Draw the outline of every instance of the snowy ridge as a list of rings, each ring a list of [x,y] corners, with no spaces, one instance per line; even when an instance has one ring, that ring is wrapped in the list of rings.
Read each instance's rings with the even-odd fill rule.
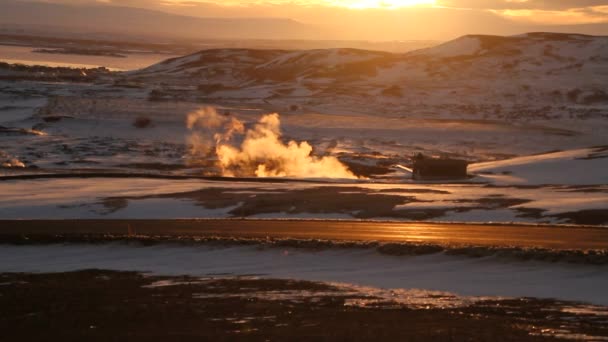
[[[578,60],[582,61],[595,59],[600,60],[605,57],[608,52],[608,37],[602,37],[568,34],[542,33],[528,33],[523,35],[506,37],[500,36],[472,35],[465,36],[438,46],[411,52],[407,56],[424,56],[434,58],[479,57],[499,57],[516,59],[521,58],[531,58],[561,61],[573,61]]]
[[[508,37],[475,35],[465,36],[438,46],[402,54],[350,49],[335,49],[296,51],[237,49],[206,50],[189,56],[168,60],[144,69],[126,74],[127,78],[150,84],[164,83],[169,86],[198,87],[199,91],[189,94],[193,99],[203,93],[207,99],[229,99],[260,98],[304,104],[328,96],[355,108],[364,103],[369,110],[384,111],[388,104],[410,116],[433,112],[440,116],[509,119],[588,118],[602,116],[601,110],[608,104],[608,57],[608,37],[545,33],[530,33],[525,35]]]
[[[277,66],[289,66],[300,65],[328,67],[335,67],[342,64],[359,62],[389,55],[389,53],[342,48],[336,48],[332,49],[321,49],[305,51],[297,51],[284,54],[257,68],[271,68]]]
[[[392,66],[396,63],[404,63],[411,67],[426,59],[452,59],[457,57],[482,58],[495,58],[497,62],[511,62],[518,61],[533,64],[537,62],[564,64],[579,62],[603,62],[608,54],[608,37],[545,33],[529,33],[524,35],[504,37],[500,36],[468,35],[431,48],[414,51],[404,55],[381,52],[343,48],[296,51],[241,49],[223,49],[205,50],[188,56],[170,59],[133,73],[139,76],[154,73],[165,73],[174,74],[181,71],[184,75],[196,73],[201,68],[212,68],[228,64],[240,70],[261,69],[272,72],[274,68],[280,69],[285,67],[308,68],[316,67],[337,68],[353,63],[374,61],[375,67],[381,69]],[[387,64],[385,59],[390,59],[392,63]],[[552,65],[541,65],[548,69]],[[362,71],[353,70],[356,75]]]
[[[454,40],[453,40],[435,47],[421,50],[410,53],[410,56],[430,56],[443,58],[467,55],[474,55],[479,54],[482,50],[482,43],[479,38],[472,36],[465,36]]]

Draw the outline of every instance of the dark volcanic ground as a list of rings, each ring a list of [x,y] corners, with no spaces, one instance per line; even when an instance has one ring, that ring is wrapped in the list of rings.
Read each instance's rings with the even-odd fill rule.
[[[89,270],[77,272],[46,274],[0,274],[0,330],[7,341],[98,341],[121,340],[137,341],[170,340],[242,340],[253,341],[344,340],[485,341],[521,341],[552,340],[559,336],[597,338],[608,335],[608,325],[606,316],[563,310],[573,304],[546,300],[524,299],[489,299],[459,307],[410,306],[385,301],[374,301],[369,297],[326,284],[289,280],[260,279],[255,277],[207,278],[145,276],[139,273]]]

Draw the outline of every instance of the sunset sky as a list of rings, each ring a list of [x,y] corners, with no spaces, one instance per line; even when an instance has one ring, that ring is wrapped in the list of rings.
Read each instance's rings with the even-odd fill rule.
[[[161,9],[167,11],[199,16],[245,16],[249,17],[268,16],[286,17],[310,21],[315,14],[336,13],[346,10],[365,12],[400,12],[423,8],[430,8],[440,11],[447,11],[451,9],[489,12],[509,19],[544,24],[575,24],[608,23],[608,4],[606,0],[49,0],[53,2],[88,3],[93,2],[127,6]]]
[[[142,8],[183,15],[202,17],[246,17],[250,18],[265,17],[287,18],[295,20],[326,33],[326,38],[384,40],[418,39],[447,40],[465,34],[479,33],[505,35],[517,34],[530,31],[549,31],[582,33],[603,35],[608,33],[608,5],[606,0],[37,0],[47,2],[124,6]]]

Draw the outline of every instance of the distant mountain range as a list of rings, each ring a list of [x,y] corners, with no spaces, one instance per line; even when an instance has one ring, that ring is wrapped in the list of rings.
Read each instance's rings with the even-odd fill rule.
[[[194,40],[199,39],[318,39],[324,37],[321,31],[315,28],[290,19],[276,18],[203,18],[178,15],[138,8],[101,5],[87,5],[80,6],[51,3],[29,2],[22,2],[7,0],[1,0],[0,5],[0,24],[6,27],[34,28],[39,31],[48,30],[59,33],[81,32],[91,34],[99,33],[110,34],[121,34],[126,37],[133,36],[153,37]]]

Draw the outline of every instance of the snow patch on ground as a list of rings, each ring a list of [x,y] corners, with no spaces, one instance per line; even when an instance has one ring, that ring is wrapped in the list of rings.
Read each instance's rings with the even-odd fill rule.
[[[598,148],[579,149],[529,156],[520,157],[492,162],[478,163],[470,165],[469,171],[483,179],[499,184],[519,184],[523,185],[538,184],[589,185],[594,184],[608,184],[608,147],[596,147]]]
[[[608,210],[608,187],[604,185],[590,186],[498,186],[482,184],[439,184],[343,182],[288,182],[264,183],[244,181],[239,182],[196,180],[176,180],[133,178],[126,179],[104,178],[33,179],[0,181],[0,219],[74,219],[97,218],[101,219],[124,218],[138,219],[207,218],[229,218],[242,213],[248,218],[348,219],[357,219],[362,212],[367,219],[384,220],[432,220],[451,221],[545,223],[558,222],[551,215],[589,210]],[[309,205],[311,201],[324,201],[324,206]],[[373,204],[386,202],[386,207],[371,208]],[[222,202],[215,203],[214,199],[221,194]],[[432,216],[415,216],[430,211]],[[333,199],[331,193],[339,197],[348,201]],[[261,212],[256,213],[255,207],[259,203]],[[531,210],[539,213],[523,215]],[[282,201],[293,204],[286,207]],[[244,212],[237,209],[242,207],[247,208]],[[319,198],[324,193],[327,198]]]
[[[252,274],[273,278],[291,278],[304,280],[336,282],[393,289],[424,289],[438,291],[445,291],[467,296],[500,296],[554,298],[608,305],[608,268],[601,266],[502,260],[492,257],[478,259],[437,254],[423,256],[403,257],[385,256],[369,250],[331,250],[315,252],[290,249],[260,249],[256,247],[213,247],[205,246],[189,247],[166,245],[146,247],[136,247],[117,244],[96,245],[0,246],[0,272],[61,272],[94,268],[104,269],[144,271],[165,275],[181,275],[206,276],[216,274],[235,275]]]

